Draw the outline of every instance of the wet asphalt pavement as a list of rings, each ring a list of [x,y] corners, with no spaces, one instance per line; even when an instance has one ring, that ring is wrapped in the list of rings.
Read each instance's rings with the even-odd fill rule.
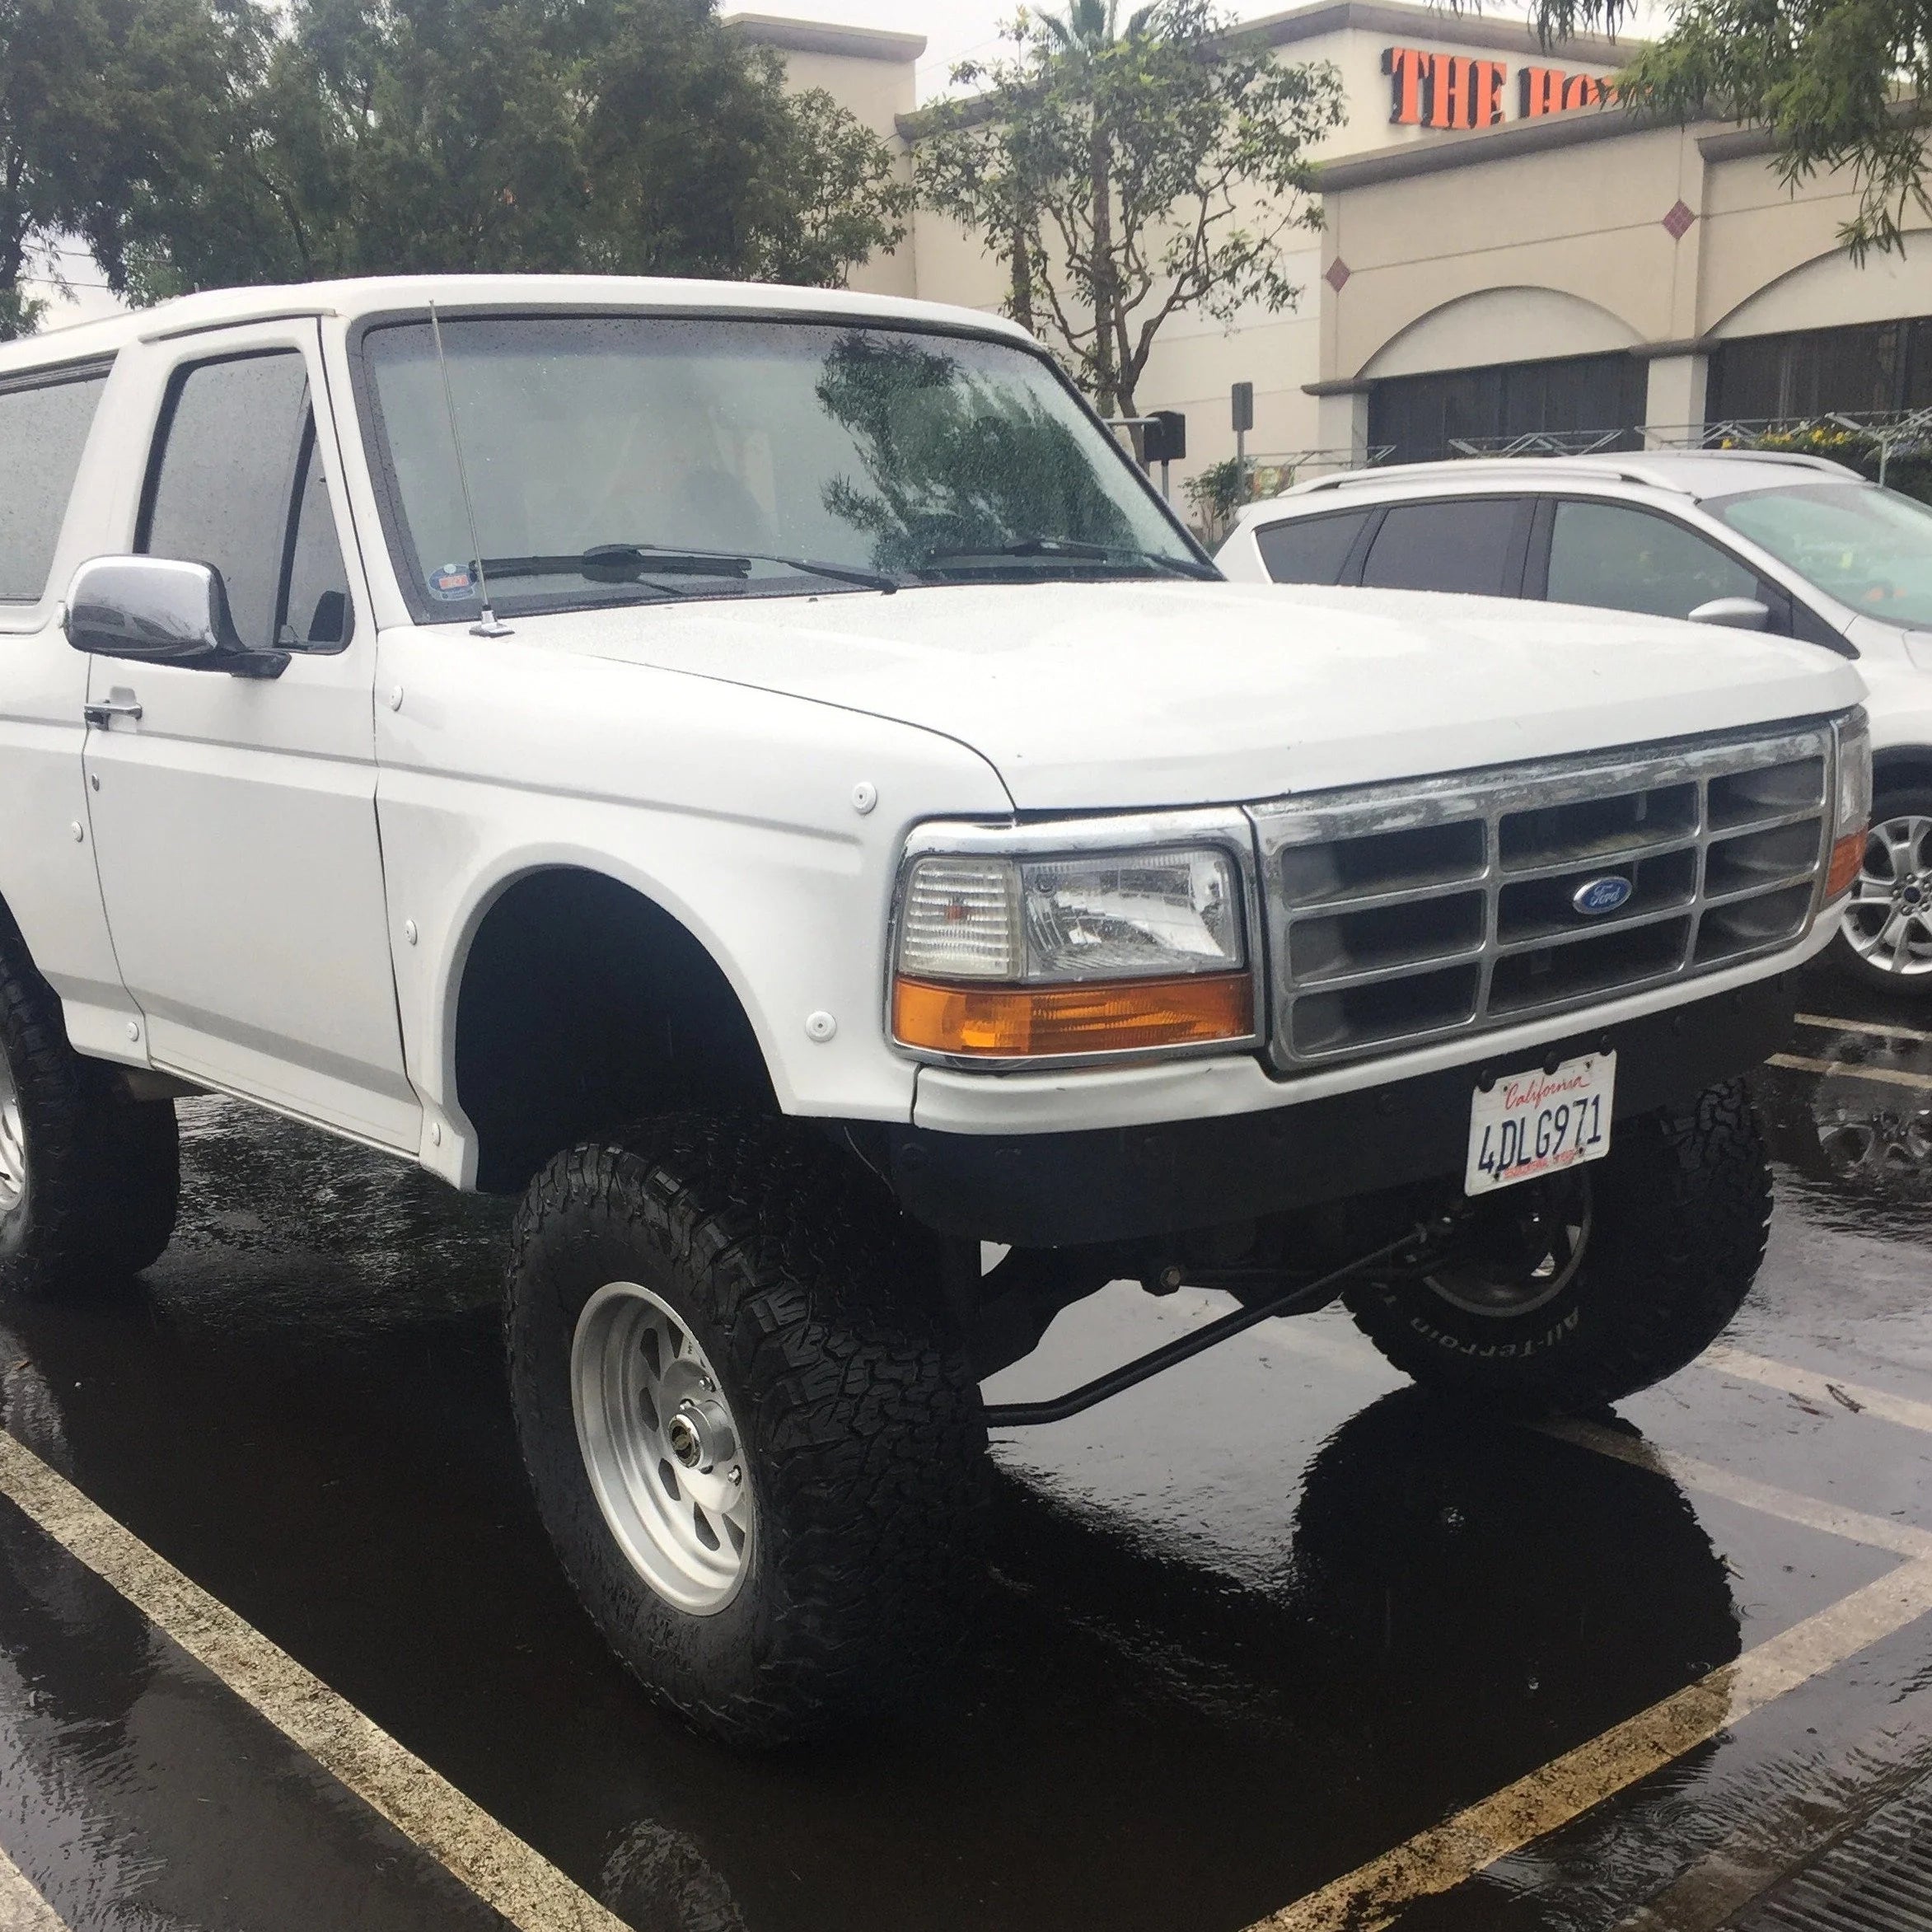
[[[994,1582],[957,1675],[886,1729],[770,1759],[737,1759],[655,1714],[633,1690],[567,1593],[522,1486],[503,1393],[496,1299],[508,1208],[456,1197],[412,1171],[222,1102],[185,1102],[187,1187],[180,1236],[147,1276],[73,1304],[0,1303],[0,1423],[82,1491],[641,1932],[1246,1927],[1688,1685],[1894,1569],[1897,1555],[1541,1434],[1452,1420],[1403,1385],[1337,1312],[1262,1328],[1069,1423],[1000,1438]],[[0,1500],[0,1849],[70,1928],[468,1927],[503,1921],[13,1505]],[[1869,1073],[1770,1068],[1760,1086],[1780,1167],[1771,1259],[1728,1343],[1803,1386],[1699,1364],[1618,1411],[1647,1442],[1822,1504],[1932,1531],[1932,1432],[1874,1414],[1860,1389],[1932,1405],[1932,1087],[1869,1074],[1932,1074],[1932,1040],[1808,1026],[1791,1054]],[[1404,1911],[1403,1929],[1713,1925],[1819,1842],[1932,1768],[1932,1615],[1897,1630],[1467,1882]],[[1063,1316],[1041,1353],[989,1386],[1003,1399],[1052,1393],[1206,1317],[1218,1298],[1115,1289]],[[1808,1013],[1932,1033],[1932,1017],[1883,1010],[1821,978],[1800,997]]]

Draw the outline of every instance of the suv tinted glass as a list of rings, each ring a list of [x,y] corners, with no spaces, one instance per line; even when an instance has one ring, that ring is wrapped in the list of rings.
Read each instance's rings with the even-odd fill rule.
[[[348,637],[347,578],[318,461],[304,358],[293,350],[195,364],[177,373],[171,387],[138,548],[144,553],[208,563],[221,572],[238,635],[256,648],[334,648]]]
[[[1516,498],[1464,498],[1433,503],[1393,505],[1387,512],[1366,558],[1361,582],[1368,587],[1495,595],[1516,595],[1520,585],[1504,582],[1522,503]]]
[[[1372,512],[1366,510],[1305,517],[1258,527],[1255,538],[1266,571],[1273,582],[1324,585],[1337,584],[1353,545]]]
[[[0,601],[35,601],[42,596],[87,438],[107,377],[105,368],[95,368],[50,380],[43,379],[0,391]]]
[[[1757,576],[1702,536],[1668,517],[1621,503],[1560,501],[1555,506],[1546,594],[1548,600],[1681,618],[1704,603],[1722,597],[1757,597]]]

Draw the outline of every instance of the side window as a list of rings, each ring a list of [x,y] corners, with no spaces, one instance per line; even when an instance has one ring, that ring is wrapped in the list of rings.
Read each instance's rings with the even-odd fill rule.
[[[332,647],[346,643],[349,635],[349,584],[336,532],[325,480],[316,446],[316,434],[312,414],[306,422],[294,485],[286,583],[280,601],[282,610],[278,641],[283,648]]]
[[[1275,582],[1332,586],[1338,582],[1350,554],[1371,512],[1366,510],[1298,518],[1256,528],[1256,541],[1269,578]]]
[[[1546,596],[1552,601],[1681,618],[1705,602],[1721,597],[1758,597],[1757,575],[1708,540],[1667,517],[1621,503],[1559,501],[1554,508]]]
[[[334,649],[351,634],[347,578],[316,451],[316,433],[303,358],[296,351],[278,351],[190,365],[174,377],[153,461],[137,549],[144,553],[208,563],[221,572],[237,633],[259,648]]]
[[[1387,510],[1364,563],[1361,582],[1366,587],[1491,595],[1515,595],[1520,586],[1504,578],[1515,550],[1522,503],[1519,499],[1484,498],[1396,505]]]
[[[90,427],[105,384],[107,370],[97,367],[52,378],[43,377],[0,391],[0,601],[36,602],[43,594]]]

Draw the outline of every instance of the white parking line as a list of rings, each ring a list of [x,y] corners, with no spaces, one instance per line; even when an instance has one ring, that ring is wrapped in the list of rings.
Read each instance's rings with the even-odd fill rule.
[[[1900,1567],[1574,1750],[1247,1929],[1249,1932],[1379,1932],[1415,1899],[1453,1888],[1500,1859],[1565,1826],[1765,1705],[1932,1612],[1932,1532],[1780,1489],[1595,1424],[1571,1420],[1541,1424],[1544,1433],[1801,1527],[1813,1528],[1910,1558]]]
[[[224,1605],[164,1560],[11,1435],[0,1429],[0,1492],[344,1785],[411,1839],[522,1932],[624,1932],[623,1923],[555,1867]]]
[[[1920,1560],[1932,1560],[1932,1532],[1891,1518],[1874,1516],[1774,1486],[1696,1458],[1663,1450],[1644,1439],[1583,1420],[1553,1420],[1539,1425],[1545,1434],[1665,1476],[1683,1487],[1711,1495],[1791,1523]]]
[[[1932,1076],[1905,1069],[1884,1068],[1785,1054],[1770,1055],[1766,1064],[1788,1069],[1850,1078],[1932,1091]]]
[[[1559,1828],[1723,1732],[1747,1715],[1932,1612],[1932,1560],[1906,1564],[1639,1714],[1248,1929],[1250,1932],[1378,1932],[1419,1897],[1448,1891],[1499,1859]]]
[[[1762,1357],[1720,1343],[1707,1350],[1694,1365],[1810,1400],[1833,1414],[1867,1414],[1880,1420],[1932,1434],[1932,1405]]]
[[[1932,1032],[1883,1023],[1800,1013],[1794,1016],[1797,1024],[1815,1029],[1864,1034],[1885,1038],[1903,1039],[1925,1043],[1932,1043]]]
[[[68,1932],[68,1928],[13,1862],[0,1850],[0,1932]]]

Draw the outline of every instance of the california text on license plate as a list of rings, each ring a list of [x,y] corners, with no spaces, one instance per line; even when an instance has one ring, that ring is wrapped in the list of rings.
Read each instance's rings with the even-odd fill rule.
[[[1476,1091],[1472,1097],[1465,1191],[1469,1196],[1555,1173],[1605,1156],[1610,1149],[1616,1062],[1615,1051],[1579,1057],[1560,1064],[1553,1073],[1537,1069],[1501,1077],[1488,1092]]]

